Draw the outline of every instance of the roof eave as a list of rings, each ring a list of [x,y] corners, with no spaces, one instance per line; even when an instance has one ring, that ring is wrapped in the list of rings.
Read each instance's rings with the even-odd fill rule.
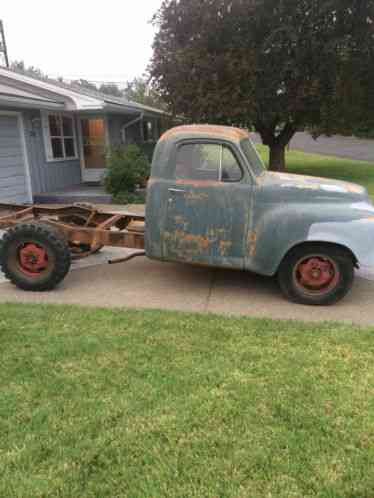
[[[41,92],[46,92],[51,96],[66,99],[65,104],[65,110],[70,111],[86,112],[99,111],[97,112],[108,110],[114,112],[124,112],[128,114],[133,114],[142,113],[148,116],[168,116],[169,114],[162,110],[133,102],[124,100],[122,102],[109,96],[97,95],[90,96],[87,93],[81,92],[77,89],[58,85],[49,80],[41,80],[0,67],[0,76],[8,80],[12,79],[14,81],[34,88],[38,88]]]
[[[112,112],[124,113],[129,114],[143,114],[146,116],[166,116],[167,114],[165,111],[157,110],[144,106],[136,105],[131,104],[133,103],[125,104],[120,104],[108,102],[106,101],[104,106],[105,110]]]
[[[56,102],[50,101],[45,101],[37,99],[17,97],[15,97],[8,95],[0,95],[0,105],[10,106],[18,108],[45,109],[64,109],[65,107],[63,103]]]

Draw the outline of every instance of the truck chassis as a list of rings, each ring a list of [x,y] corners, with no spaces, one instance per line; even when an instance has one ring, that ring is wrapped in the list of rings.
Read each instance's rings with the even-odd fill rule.
[[[1,265],[6,276],[19,287],[28,290],[49,290],[53,288],[64,278],[70,267],[70,261],[87,257],[99,251],[105,246],[117,247],[137,250],[119,259],[108,261],[112,264],[124,262],[134,257],[144,255],[144,238],[145,220],[144,216],[126,212],[116,213],[103,211],[90,204],[77,204],[61,206],[5,204],[0,204],[0,230],[6,230],[1,249]],[[58,261],[61,251],[58,244],[64,244],[63,258],[68,261],[58,276],[54,275],[52,265],[58,266]]]
[[[120,213],[114,213],[101,211],[94,206],[87,204],[78,204],[52,207],[39,205],[0,204],[0,229],[6,229],[17,224],[34,222],[39,223],[45,223],[55,227],[65,236],[72,248],[72,257],[79,258],[86,257],[97,251],[99,247],[108,246],[139,249],[144,249],[144,216],[133,214],[128,212]],[[90,246],[89,251],[82,251],[76,250],[82,246]]]

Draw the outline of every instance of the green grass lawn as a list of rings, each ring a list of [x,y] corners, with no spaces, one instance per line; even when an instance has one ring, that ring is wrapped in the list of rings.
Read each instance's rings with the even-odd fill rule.
[[[195,498],[293,498],[321,497],[332,498],[373,498],[374,491],[374,329],[363,329],[337,324],[309,324],[151,311],[104,310],[15,304],[0,306],[1,367],[0,372],[0,496],[6,498],[166,497]]]
[[[372,199],[374,200],[374,161],[372,163],[319,155],[305,153],[292,150],[287,153],[287,171],[293,173],[316,176],[331,178],[357,183],[367,188]],[[262,145],[256,145],[266,165],[268,163],[268,148]]]

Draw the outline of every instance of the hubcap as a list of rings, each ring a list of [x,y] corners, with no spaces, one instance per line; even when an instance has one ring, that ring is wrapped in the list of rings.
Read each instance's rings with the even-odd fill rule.
[[[48,256],[47,252],[43,247],[31,242],[24,244],[19,250],[19,266],[22,272],[29,276],[36,277],[48,267]]]
[[[294,273],[294,282],[305,292],[316,294],[323,294],[328,292],[334,288],[338,282],[340,274],[336,263],[330,258],[323,256],[314,256],[305,258],[297,263]]]

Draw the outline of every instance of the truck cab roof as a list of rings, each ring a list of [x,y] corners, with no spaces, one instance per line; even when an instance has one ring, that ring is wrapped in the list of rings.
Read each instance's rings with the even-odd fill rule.
[[[163,134],[160,139],[161,142],[168,141],[177,141],[181,139],[188,138],[210,139],[225,140],[236,142],[240,142],[243,138],[248,138],[249,134],[248,132],[242,129],[227,126],[211,125],[202,125],[184,125],[172,128]]]

